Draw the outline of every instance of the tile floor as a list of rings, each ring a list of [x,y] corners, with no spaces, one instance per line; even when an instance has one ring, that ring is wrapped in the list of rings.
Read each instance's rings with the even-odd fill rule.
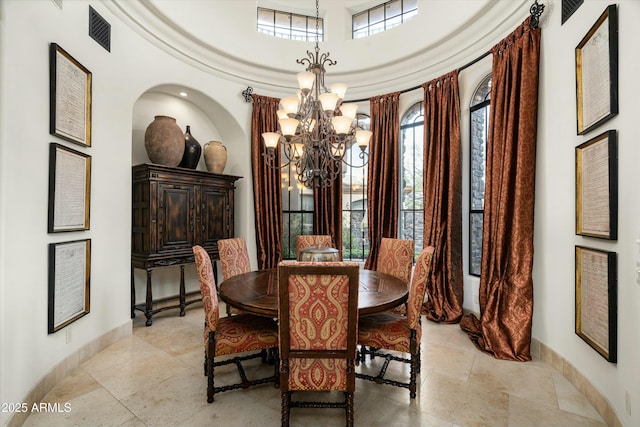
[[[143,315],[136,316],[132,335],[114,344],[82,364],[80,368],[59,383],[45,398],[44,402],[67,404],[71,411],[56,413],[32,413],[24,424],[29,427],[44,426],[243,426],[277,426],[280,422],[280,393],[271,384],[217,394],[213,404],[206,403],[206,378],[203,374],[202,311],[200,303],[189,306],[186,317],[179,318],[173,310],[156,315],[152,327],[144,327]],[[355,421],[357,426],[440,426],[444,427],[501,426],[557,426],[602,427],[606,425],[584,396],[560,374],[539,360],[523,363],[496,360],[476,350],[458,325],[441,325],[423,321],[422,364],[417,398],[411,401],[407,390],[357,379]],[[340,410],[292,408],[291,426],[344,426],[344,412]],[[235,367],[216,369],[216,383],[223,383],[225,376],[235,375]],[[388,374],[407,376],[407,365],[393,371],[390,366]],[[376,360],[362,365],[357,369],[373,369],[378,364]],[[273,368],[258,361],[253,368],[262,371]]]

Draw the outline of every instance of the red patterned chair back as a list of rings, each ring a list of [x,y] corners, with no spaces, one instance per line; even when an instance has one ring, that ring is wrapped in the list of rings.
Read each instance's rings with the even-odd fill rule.
[[[383,273],[392,275],[402,280],[408,284],[410,283],[414,252],[414,242],[411,240],[403,240],[388,238],[382,238],[381,244],[378,255],[376,271]]]
[[[298,235],[296,238],[296,259],[300,259],[300,250],[309,247],[317,246],[324,247],[333,247],[332,240],[330,235]]]
[[[418,329],[420,318],[427,282],[431,267],[431,263],[434,251],[434,247],[430,246],[422,250],[417,260],[411,283],[407,305],[407,318],[410,329]]]
[[[216,330],[219,318],[219,311],[218,300],[215,281],[213,273],[212,264],[209,255],[205,249],[200,246],[194,246],[193,249],[203,303],[205,314],[206,326],[212,331]],[[205,329],[205,336],[207,331]]]
[[[282,395],[282,407],[283,425],[288,425],[289,410],[292,391],[340,390],[345,392],[345,401],[311,407],[346,407],[347,425],[353,425],[353,396],[355,389],[355,365],[357,340],[359,269],[358,263],[328,262],[295,262],[279,264],[279,345],[281,362],[280,369],[280,387]]]
[[[251,271],[250,263],[247,246],[245,239],[240,237],[240,238],[223,239],[218,241],[218,247],[224,281],[234,276]]]

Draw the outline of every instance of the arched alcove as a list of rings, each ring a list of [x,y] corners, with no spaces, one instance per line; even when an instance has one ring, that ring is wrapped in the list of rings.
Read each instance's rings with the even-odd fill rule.
[[[179,84],[162,84],[150,88],[141,94],[134,104],[132,114],[131,156],[132,166],[150,162],[144,146],[144,136],[146,129],[156,115],[165,115],[175,118],[182,131],[186,132],[186,126],[190,126],[191,135],[203,146],[202,154],[196,170],[207,171],[204,158],[204,146],[207,142],[215,140],[223,142],[228,148],[228,162],[223,173],[231,175],[247,176],[246,165],[248,156],[249,136],[234,116],[226,109],[222,103],[200,90]],[[154,300],[178,295],[179,268],[163,268],[153,271],[153,296]],[[144,270],[135,270],[134,275],[136,290],[136,303],[144,302],[146,286],[146,278]],[[197,292],[199,288],[193,265],[186,265],[185,270],[185,283],[187,292]]]

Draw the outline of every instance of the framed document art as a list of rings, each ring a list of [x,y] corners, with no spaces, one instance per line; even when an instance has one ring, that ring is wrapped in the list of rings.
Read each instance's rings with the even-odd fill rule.
[[[577,134],[583,135],[606,121],[618,113],[618,36],[617,13],[616,5],[609,5],[575,49],[577,113]]]
[[[48,296],[48,334],[54,333],[90,312],[90,289],[91,243],[90,239],[81,240],[59,243],[49,243],[49,273]]]
[[[577,246],[575,246],[575,332],[580,337],[608,361],[615,363],[617,356],[617,280],[616,253],[612,252]]]
[[[576,147],[575,151],[576,163],[576,234],[586,236],[613,240],[617,240],[617,210],[618,196],[616,131],[610,130]]]
[[[48,221],[48,233],[69,231],[90,230],[90,190],[91,156],[85,154],[56,143],[50,143],[49,182]]]
[[[91,107],[92,73],[57,44],[51,42],[50,47],[50,134],[57,136],[66,140],[80,145],[91,146]]]

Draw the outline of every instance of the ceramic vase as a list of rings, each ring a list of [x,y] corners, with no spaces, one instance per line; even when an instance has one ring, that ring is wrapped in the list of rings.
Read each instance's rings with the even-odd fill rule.
[[[186,131],[184,137],[185,150],[181,161],[178,166],[183,168],[196,169],[202,152],[202,148],[200,144],[191,134],[189,125],[186,125]]]
[[[220,174],[223,173],[227,160],[227,154],[226,147],[219,141],[210,141],[204,145],[204,152],[205,162],[207,169],[210,173],[216,173]]]
[[[151,162],[156,164],[174,167],[178,165],[181,161],[185,150],[185,138],[180,127],[177,124],[175,118],[167,116],[158,115],[145,131],[145,148],[148,156]]]

